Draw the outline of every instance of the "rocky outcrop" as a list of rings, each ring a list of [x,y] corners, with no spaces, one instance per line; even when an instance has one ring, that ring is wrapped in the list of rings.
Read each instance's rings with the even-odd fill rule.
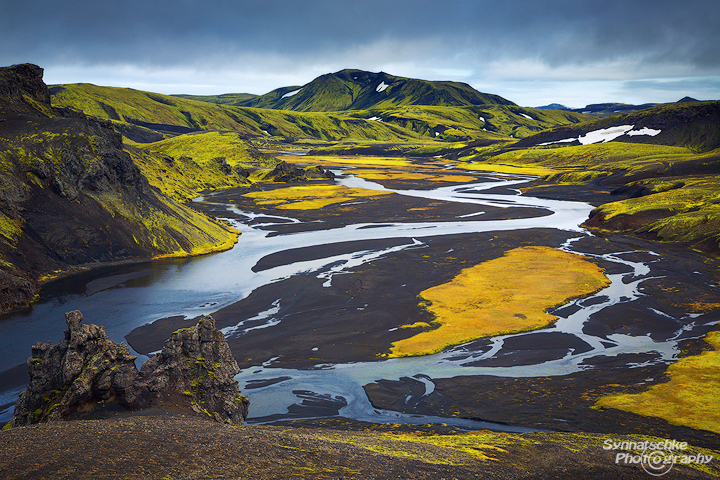
[[[222,333],[216,328],[214,319],[209,315],[200,319],[197,325],[174,332],[166,342],[161,352],[150,359],[142,366],[141,375],[153,395],[171,397],[180,392],[190,401],[191,407],[195,412],[206,414],[219,421],[229,421],[233,423],[242,423],[247,416],[249,403],[248,398],[240,394],[237,381],[233,378],[240,370]]]
[[[119,344],[109,339],[103,327],[89,324],[80,326],[83,315],[77,310],[66,314],[67,331],[64,338],[59,344],[39,343],[32,347],[32,357],[28,359],[30,382],[27,389],[19,396],[11,425],[16,426],[70,418],[78,412],[88,412],[109,407],[135,410],[172,403],[222,422],[240,424],[247,417],[249,400],[239,392],[237,381],[232,378],[240,371],[222,334],[215,326],[214,318],[208,316],[201,318],[198,325],[174,332],[161,352],[145,363],[139,372],[135,364],[136,358],[124,343]]]
[[[56,108],[51,105],[49,90],[42,80],[43,68],[27,64],[0,68],[0,127],[3,139],[0,143],[0,286],[0,311],[28,305],[38,293],[40,280],[113,262],[144,261],[160,256],[184,256],[229,248],[238,236],[236,231],[166,197],[152,186],[124,148],[122,137],[109,121],[87,116],[77,110]]]
[[[329,170],[325,170],[321,167],[317,166],[304,169],[292,164],[282,161],[271,171],[262,180],[271,180],[277,182],[302,182],[307,181],[310,179],[323,179],[321,178],[331,179],[336,176]]]

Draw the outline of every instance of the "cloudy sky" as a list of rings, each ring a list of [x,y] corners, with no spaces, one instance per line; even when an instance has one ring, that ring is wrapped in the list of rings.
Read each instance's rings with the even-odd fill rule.
[[[166,1],[144,0],[0,0],[0,66],[32,62],[44,68],[47,84],[81,82],[134,88],[162,93],[218,94],[231,92],[264,93],[282,86],[301,85],[322,74],[352,68],[432,80],[464,81],[482,92],[498,94],[526,107],[556,102],[575,107],[601,102],[645,103],[675,101],[687,95],[703,100],[720,99],[720,0],[535,0],[529,1],[445,0],[178,0]]]

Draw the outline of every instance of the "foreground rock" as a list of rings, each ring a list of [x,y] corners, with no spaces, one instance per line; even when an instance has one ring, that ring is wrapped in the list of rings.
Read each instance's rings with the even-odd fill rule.
[[[136,358],[124,343],[119,344],[109,338],[101,325],[79,325],[83,318],[78,310],[66,314],[67,331],[63,340],[58,345],[41,342],[32,347],[32,357],[28,359],[30,382],[27,389],[21,394],[16,405],[12,425],[18,426],[47,421],[67,419],[78,413],[111,407],[134,410],[171,404],[208,416],[218,421],[239,424],[247,417],[249,400],[239,392],[237,381],[232,378],[240,371],[221,332],[215,326],[214,318],[208,316],[201,318],[197,325],[173,333],[160,353],[145,363],[139,372],[135,365]]]

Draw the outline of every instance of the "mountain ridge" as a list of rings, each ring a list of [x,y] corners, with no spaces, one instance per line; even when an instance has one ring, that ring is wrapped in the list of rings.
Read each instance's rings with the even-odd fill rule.
[[[376,73],[354,69],[345,69],[340,71],[322,75],[301,86],[289,86],[277,88],[266,94],[238,101],[231,105],[240,106],[287,110],[306,112],[323,112],[394,107],[400,105],[465,106],[480,105],[516,105],[515,103],[496,95],[479,92],[466,83],[447,81],[432,81],[396,76],[381,72]],[[245,95],[243,94],[224,94],[228,95]]]

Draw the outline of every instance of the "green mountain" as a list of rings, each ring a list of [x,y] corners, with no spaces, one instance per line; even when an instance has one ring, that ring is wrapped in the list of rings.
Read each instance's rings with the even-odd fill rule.
[[[152,186],[123,147],[123,141],[110,122],[90,118],[75,109],[58,109],[51,106],[49,90],[42,80],[42,69],[34,65],[17,65],[0,69],[0,120],[2,141],[0,145],[0,287],[0,311],[27,305],[36,295],[43,280],[109,262],[138,261],[161,257],[190,255],[230,248],[237,239],[237,231],[165,196]]]
[[[304,140],[336,141],[424,142],[433,140],[464,141],[476,140],[501,141],[524,137],[557,125],[587,121],[593,117],[571,112],[529,109],[510,104],[489,103],[476,106],[454,106],[410,105],[375,107],[371,109],[330,112],[300,112],[262,108],[227,106],[130,89],[82,84],[52,86],[52,101],[55,106],[79,109],[88,114],[110,120],[125,137],[141,143],[157,142],[169,136],[204,131],[234,131],[250,137],[281,137],[289,141]]]
[[[280,88],[261,96],[235,103],[240,106],[300,111],[320,111],[365,110],[375,108],[389,108],[401,105],[459,106],[484,105],[514,105],[514,103],[499,96],[479,92],[464,83],[445,81],[429,81],[394,76],[383,72],[375,73],[359,70],[346,69],[338,72],[323,75],[302,86]]]

